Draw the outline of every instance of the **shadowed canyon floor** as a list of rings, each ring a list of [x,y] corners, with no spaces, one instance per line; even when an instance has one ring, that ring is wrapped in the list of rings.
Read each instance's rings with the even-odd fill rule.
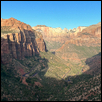
[[[42,63],[40,64],[38,62],[38,66],[40,65],[40,72],[38,69],[38,75],[32,76],[33,73],[35,73],[35,71],[31,71],[33,72],[28,74],[30,75],[25,77],[21,76],[23,75],[19,76],[18,74],[13,72],[14,70],[14,67],[18,67],[16,65],[12,66],[13,70],[12,69],[8,67],[8,70],[7,69],[3,64],[1,67],[1,73],[2,71],[1,78],[2,83],[1,86],[1,90],[2,96],[0,97],[4,100],[5,97],[8,100],[23,100],[21,101],[30,100],[46,100],[44,101],[53,100],[57,101],[60,100],[77,100],[75,101],[84,100],[100,100],[101,98],[101,81],[100,83],[101,77],[101,63],[100,65],[95,64],[92,66],[90,63],[92,63],[91,61],[93,61],[93,59],[92,57],[89,64],[88,62],[86,62],[89,66],[90,67],[89,70],[84,71],[82,74],[76,75],[75,76],[76,72],[72,75],[71,73],[71,78],[69,73],[66,74],[68,75],[65,75],[67,71],[70,69],[69,66],[64,66],[67,64],[62,63],[58,66],[54,65],[59,63],[57,62],[61,61],[59,60],[55,56],[51,55],[51,53],[47,52],[50,54],[46,54],[42,55],[45,56],[45,59],[35,60],[34,57],[30,57],[26,59],[27,61],[27,62],[23,61],[22,60],[22,65],[27,64],[28,61],[34,62],[33,61],[33,59],[37,62],[43,61],[47,63],[43,64],[47,67],[43,67]],[[94,60],[95,62],[100,61],[100,58],[98,57],[97,56],[101,56],[96,54],[97,59],[97,61],[94,57]],[[70,83],[69,83],[65,81],[66,79],[67,81],[69,76],[70,78],[70,80],[74,82]],[[48,62],[46,61],[46,57],[50,57],[48,59]],[[38,85],[34,84],[34,83],[38,82],[39,83]],[[63,80],[61,79],[65,76],[65,80]],[[38,86],[39,84],[44,87],[40,87]],[[27,66],[23,67],[19,66],[23,69]],[[19,80],[23,77],[23,80],[21,81]],[[52,61],[50,60],[54,58],[54,60]],[[69,72],[73,73],[73,68],[72,71]],[[51,59],[50,56],[53,56]],[[29,69],[32,67],[28,67]],[[17,65],[17,60],[16,63]],[[19,77],[16,76],[18,75]],[[30,96],[29,98],[27,97]],[[89,60],[88,58],[87,60]],[[56,59],[56,63],[55,61]],[[53,62],[53,66],[52,64]],[[92,67],[94,66],[94,68]],[[63,67],[63,71],[62,69]],[[13,73],[11,73],[12,71]],[[62,64],[62,67],[61,65]],[[35,68],[36,70],[36,67]]]

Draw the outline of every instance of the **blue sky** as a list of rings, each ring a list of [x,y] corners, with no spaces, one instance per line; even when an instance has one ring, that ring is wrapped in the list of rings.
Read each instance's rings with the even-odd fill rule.
[[[87,26],[101,22],[101,1],[1,1],[1,18],[6,19],[8,19],[12,17],[25,23],[28,24],[33,27],[33,26],[40,25],[44,25],[55,28],[60,27],[63,29],[65,28],[70,29],[77,28],[79,26]]]

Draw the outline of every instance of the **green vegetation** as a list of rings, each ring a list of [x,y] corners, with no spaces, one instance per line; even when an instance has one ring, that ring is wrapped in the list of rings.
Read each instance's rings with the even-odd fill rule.
[[[2,75],[2,73],[3,73],[7,74],[3,69],[7,69],[2,63],[1,65],[1,84],[2,82],[1,91],[1,95],[3,95],[7,97],[7,98],[4,97],[0,100],[7,100],[9,99],[13,101],[15,100],[28,101],[26,100],[30,101],[28,100],[35,101],[40,100],[49,101],[47,100],[54,101],[58,101],[56,100],[63,101],[75,99],[76,100],[81,100],[79,96],[81,95],[83,97],[82,100],[85,97],[84,94],[88,95],[89,90],[93,88],[96,90],[94,87],[98,86],[99,87],[98,90],[100,92],[100,82],[101,76],[100,74],[94,77],[91,75],[81,74],[83,75],[77,75],[76,77],[72,76],[71,79],[72,81],[73,79],[73,84],[69,84],[65,82],[61,79],[57,79],[57,74],[61,75],[61,73],[65,74],[61,71],[60,71],[62,68],[58,70],[55,63],[59,63],[57,62],[61,60],[50,52],[42,52],[40,53],[42,57],[43,58],[48,58],[49,60],[48,64],[50,69],[53,69],[53,71],[45,72],[45,75],[40,72],[40,74],[42,81],[39,82],[45,87],[37,87],[37,85],[34,89],[34,83],[35,81],[39,81],[36,77],[32,78],[28,77],[26,80],[29,86],[23,85],[20,80],[20,78],[17,78],[13,76],[11,77],[5,76],[7,75]],[[100,95],[102,94],[98,93],[97,94],[97,99],[95,99],[95,97],[90,96],[89,99],[95,100],[99,99],[100,101]],[[64,66],[63,69],[64,72],[64,68],[66,68],[67,67],[61,62],[58,66]],[[46,75],[47,73],[48,73],[48,75],[52,75],[50,77]],[[8,74],[8,76],[9,75],[13,74],[11,72],[7,72],[12,74]],[[31,58],[28,58],[28,60],[30,59],[31,61]],[[78,99],[74,98],[77,97],[78,97]],[[50,60],[54,59],[53,60],[53,61]],[[12,97],[12,98],[9,97],[13,96]],[[49,58],[52,57],[51,59]],[[67,79],[66,77],[65,79]],[[54,73],[56,74],[53,74]],[[85,88],[87,89],[84,89]]]
[[[21,80],[20,82],[21,76],[15,77],[16,73],[14,71],[12,63],[11,66],[7,68],[7,67],[2,64],[1,65],[1,101],[6,101],[4,100],[13,101],[42,101],[40,100],[47,101],[70,101],[74,100],[77,101],[86,100],[86,101],[90,100],[94,101],[101,100],[101,95],[100,91],[101,87],[101,74],[96,75],[94,76],[92,75],[82,74],[80,64],[75,64],[69,61],[68,63],[66,60],[66,62],[50,52],[40,52],[40,56],[38,55],[33,56],[35,57],[27,57],[23,60],[15,60],[15,66],[19,66],[24,69],[25,72],[29,72],[32,68],[34,66],[35,66],[34,69],[38,69],[36,71],[38,72],[38,77],[36,76],[37,77],[32,77],[32,76],[35,72],[33,69],[29,74],[30,76],[28,77],[27,77],[26,81],[28,84],[28,86],[24,85]],[[34,82],[39,82],[44,86],[42,87],[35,86],[35,89],[34,86]],[[70,80],[74,82],[72,83],[73,84],[65,82],[62,78],[65,76],[65,77],[66,82],[67,81],[69,76],[70,78]],[[90,95],[91,92],[95,93],[96,91],[98,92],[94,95]],[[78,48],[85,51],[84,47],[82,48]],[[88,99],[84,98],[88,95]],[[40,79],[38,78],[39,77],[43,80],[38,80]],[[68,74],[67,72],[70,70],[70,71]],[[43,65],[44,63],[44,67]],[[78,73],[79,71],[79,75]]]
[[[15,33],[11,30],[12,31],[5,31],[1,30],[1,33]]]
[[[101,47],[99,46],[95,47],[89,46],[91,47],[83,46],[77,46],[73,44],[69,44],[69,43],[61,50],[59,52],[55,52],[55,55],[48,51],[54,51],[62,46],[62,43],[53,41],[45,41],[45,42],[47,46],[48,52],[40,52],[39,54],[35,54],[35,56],[29,57],[26,56],[24,59],[20,60],[12,58],[12,62],[9,63],[4,65],[5,64],[1,63],[1,101],[101,101],[101,62],[100,58],[101,54]],[[14,30],[13,29],[12,31],[10,26],[5,26],[1,27],[1,32],[2,34],[13,33],[18,32]],[[29,35],[39,39],[43,36],[42,35],[41,33],[34,30],[33,29],[33,33],[31,32],[30,31]],[[10,53],[5,51],[6,54],[3,53],[2,58],[3,59],[7,58],[8,55],[10,59],[12,56],[11,45],[12,47],[14,43],[12,43],[9,47],[11,54],[9,55],[7,54]],[[36,25],[39,27],[47,27],[44,25]],[[83,35],[89,35],[92,37],[89,33],[83,33]],[[76,32],[72,30],[68,33],[73,33]],[[22,25],[21,29],[24,29]],[[91,73],[87,73],[91,71],[93,72]],[[21,36],[21,40],[22,38],[24,36]],[[2,50],[6,50],[6,48]],[[17,54],[19,53],[21,52],[17,52]],[[91,28],[94,27],[93,25]]]
[[[3,34],[12,33],[16,33],[18,32],[14,30],[10,30],[11,27],[9,26],[4,26],[2,27],[1,28],[1,33]]]
[[[51,41],[47,42],[49,41],[45,41],[47,49],[50,51],[52,49],[57,49],[61,47],[63,45],[59,42]]]
[[[65,53],[67,53],[66,56],[67,58],[69,54],[76,53],[78,55],[79,59],[85,58],[89,58],[93,56],[94,55],[98,54],[100,52],[101,48],[100,46],[95,47],[89,46],[91,47],[83,46],[77,46],[74,44],[68,44],[68,46],[67,44],[65,48],[64,46],[64,50],[63,48],[60,52],[56,52],[58,56],[59,54],[59,56]],[[69,45],[69,49],[68,47]]]

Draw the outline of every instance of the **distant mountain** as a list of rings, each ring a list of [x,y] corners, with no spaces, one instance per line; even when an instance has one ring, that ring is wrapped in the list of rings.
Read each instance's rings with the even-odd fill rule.
[[[67,59],[74,61],[80,62],[80,59],[85,58],[91,57],[91,56],[96,54],[100,52],[101,52],[101,26],[99,22],[98,26],[96,23],[96,25],[92,25],[84,29],[80,32],[77,33],[77,36],[73,36],[73,39],[72,37],[64,41],[66,42],[64,43],[63,44],[60,48],[55,50],[56,55],[57,55],[62,58],[66,60],[69,60]]]
[[[78,45],[82,46],[80,45],[92,46],[90,45],[95,46],[100,45],[101,39],[100,41],[101,35],[101,22],[97,23],[99,24],[88,26],[89,27],[84,26],[80,26],[76,28],[71,29],[73,30],[69,29],[69,30],[66,28],[65,28],[62,30],[59,26],[59,28],[43,27],[44,26],[40,27],[31,27],[35,30],[42,33],[44,39],[47,44],[48,50],[56,49],[53,47],[53,43],[56,42],[56,44],[54,45],[61,47],[62,45],[62,44],[66,43],[70,43]]]
[[[42,25],[38,25],[34,27],[31,27],[35,30],[39,30],[38,29],[42,30],[44,38],[44,39],[48,39],[50,37],[51,38],[55,38],[56,36],[56,39],[60,37],[60,36],[63,37],[68,36],[68,37],[72,35],[76,35],[76,33],[81,31],[87,27],[80,27],[82,26],[78,27],[76,28],[78,29],[71,29],[73,30],[69,29],[69,30],[66,28],[63,29],[63,31],[60,27],[56,28],[53,28]],[[49,40],[51,40],[50,38]]]
[[[82,30],[82,32],[79,32],[78,35],[82,36],[82,34],[89,33],[89,34],[99,38],[101,38],[101,22],[99,23],[94,25],[90,25],[90,26]]]

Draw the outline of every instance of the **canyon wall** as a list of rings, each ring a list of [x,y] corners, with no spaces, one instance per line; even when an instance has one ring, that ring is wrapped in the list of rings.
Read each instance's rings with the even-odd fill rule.
[[[44,39],[48,41],[54,41],[59,42],[57,41],[62,42],[66,40],[66,38],[70,37],[77,36],[77,33],[82,31],[82,30],[86,28],[87,27],[80,27],[80,26],[71,30],[72,29],[67,30],[69,29],[65,28],[62,30],[60,27],[56,28],[48,27],[44,25],[38,25],[34,27],[32,27],[32,28],[37,31],[42,32]]]
[[[56,28],[48,27],[44,25],[38,25],[34,27],[32,27],[33,29],[39,32],[41,32],[45,40],[50,41],[62,42],[68,40],[68,38],[73,39],[74,38],[78,38],[78,40],[80,35],[82,38],[86,37],[84,38],[88,37],[91,37],[92,36],[100,38],[101,36],[101,22],[100,22],[97,24],[86,27],[84,26],[80,26],[76,28],[70,29],[69,30],[66,28],[63,29],[63,31],[60,27]],[[90,33],[90,36],[89,35]]]
[[[83,46],[81,45],[90,46],[100,46],[101,44],[101,22],[100,22],[97,24],[86,27],[84,26],[80,26],[76,28],[70,29],[69,30],[66,28],[63,29],[63,31],[60,27],[58,28],[54,28],[48,27],[44,25],[38,25],[34,27],[32,27],[33,29],[37,31],[42,33],[44,40],[50,42],[50,41],[59,42],[63,44],[68,44],[68,43],[72,44],[76,44],[78,46]],[[64,45],[60,48],[61,50]]]
[[[5,64],[10,62],[11,60],[12,62],[12,58],[18,59],[20,60],[24,58],[26,56],[34,56],[34,55],[39,53],[39,51],[46,51],[46,47],[45,43],[43,39],[43,36],[38,32],[33,30],[30,25],[28,25],[13,18],[9,18],[11,19],[1,19],[1,62]]]

